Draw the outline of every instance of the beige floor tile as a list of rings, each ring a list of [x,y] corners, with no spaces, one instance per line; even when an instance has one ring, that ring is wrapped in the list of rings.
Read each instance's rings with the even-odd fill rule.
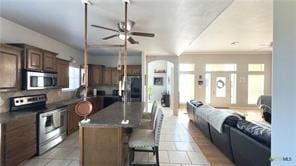
[[[169,163],[169,160],[167,151],[159,151],[159,159],[160,163]],[[156,160],[156,156],[154,155],[153,154],[153,153],[149,153],[149,162],[154,162],[155,164]]]
[[[191,143],[185,142],[175,142],[176,148],[178,151],[194,151],[194,148],[193,148]]]
[[[68,165],[71,166],[80,166],[79,160],[72,160],[70,164]]]
[[[181,166],[181,164],[172,164],[164,163],[160,163],[160,166]]]
[[[71,160],[52,160],[45,166],[69,166],[69,164],[73,161]]]
[[[199,164],[210,165],[209,163],[205,157],[202,153],[194,152],[187,152],[189,158],[192,164]]]
[[[174,142],[160,142],[159,146],[159,150],[176,150],[176,147]]]
[[[149,157],[147,156],[150,155],[146,152],[135,152],[135,156],[134,161],[137,162],[148,162],[149,161]]]
[[[182,163],[186,164],[190,164],[190,161],[188,157],[186,152],[172,151],[168,151],[169,161],[171,163],[178,163],[182,164]]]
[[[22,164],[20,165],[23,166],[44,166],[50,162],[50,159],[39,159],[36,158],[29,160],[25,162]]]
[[[68,155],[69,156],[74,152],[75,148],[56,148],[57,150],[52,153],[48,156],[48,158],[57,159],[67,159]]]

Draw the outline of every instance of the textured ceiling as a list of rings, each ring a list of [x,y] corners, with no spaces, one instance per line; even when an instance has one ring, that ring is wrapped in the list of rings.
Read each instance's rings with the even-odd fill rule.
[[[184,52],[193,52],[226,51],[270,51],[273,49],[270,45],[273,39],[273,0],[236,0],[203,32]],[[237,44],[230,44],[234,42]]]
[[[220,14],[231,4],[232,0],[133,0],[128,10],[128,18],[136,22],[133,30],[137,31],[152,32],[156,34],[155,38],[133,37],[141,43],[138,45],[129,45],[129,51],[143,51],[148,55],[180,55],[188,45],[199,36],[216,17]],[[27,0],[23,1],[17,0],[1,0],[1,11],[0,16],[53,38],[76,48],[82,49],[83,43],[83,6],[80,0]],[[93,4],[89,9],[89,24],[96,24],[116,28],[116,23],[123,20],[123,5],[121,0],[92,0]],[[101,40],[102,37],[112,34],[112,32],[89,27],[89,43],[98,44],[117,44],[123,42],[117,38],[106,41]],[[116,54],[117,49],[101,49],[99,50],[90,50],[94,54]]]

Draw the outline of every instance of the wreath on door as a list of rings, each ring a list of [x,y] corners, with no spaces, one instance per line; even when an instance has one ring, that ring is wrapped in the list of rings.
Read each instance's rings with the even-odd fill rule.
[[[216,86],[220,89],[224,88],[225,84],[224,81],[220,80],[218,80],[216,84]]]

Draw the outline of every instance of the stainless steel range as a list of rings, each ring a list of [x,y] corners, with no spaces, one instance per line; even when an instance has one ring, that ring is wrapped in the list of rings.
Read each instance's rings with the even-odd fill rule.
[[[10,98],[10,111],[38,111],[37,118],[38,125],[37,129],[38,137],[37,139],[38,145],[37,147],[38,155],[40,155],[52,148],[61,142],[66,138],[67,124],[67,112],[66,107],[62,107],[53,109],[47,109],[46,106],[47,97],[46,94],[40,94],[38,95],[22,96]]]

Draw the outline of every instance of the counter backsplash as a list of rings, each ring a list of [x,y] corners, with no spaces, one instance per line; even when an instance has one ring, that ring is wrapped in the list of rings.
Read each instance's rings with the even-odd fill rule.
[[[42,94],[47,94],[48,101],[46,102],[48,103],[52,103],[64,100],[70,99],[73,97],[74,93],[74,91],[63,91],[60,89],[52,89],[50,90],[41,90],[25,91],[7,92],[0,92],[0,113],[9,111],[9,98],[11,97],[27,95]]]

